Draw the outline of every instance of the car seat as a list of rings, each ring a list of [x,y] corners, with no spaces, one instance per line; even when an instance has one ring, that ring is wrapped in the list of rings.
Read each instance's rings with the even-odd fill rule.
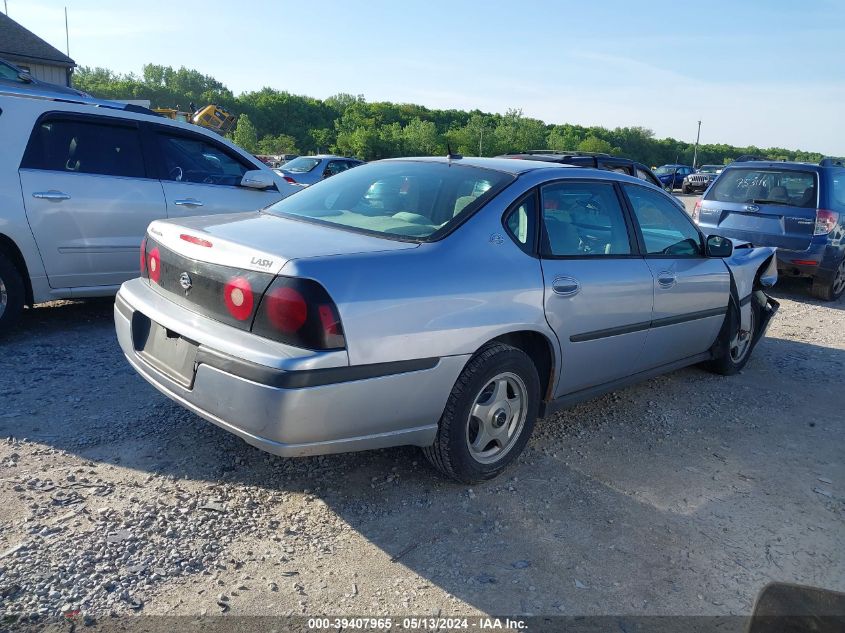
[[[780,202],[789,202],[790,198],[788,192],[786,188],[782,186],[774,186],[769,194],[768,199],[773,200]]]

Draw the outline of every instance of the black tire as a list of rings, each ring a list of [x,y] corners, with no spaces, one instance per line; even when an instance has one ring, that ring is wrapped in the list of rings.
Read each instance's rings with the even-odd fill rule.
[[[813,297],[826,301],[834,301],[842,297],[845,292],[845,259],[844,257],[830,281],[824,282],[816,278],[813,279],[811,287],[811,293]]]
[[[689,187],[684,185],[683,187],[682,185],[682,193],[685,194],[689,194],[691,191]]]
[[[747,346],[741,356],[737,355],[733,346],[740,324],[740,316],[732,303],[727,314],[718,338],[720,357],[703,364],[708,370],[721,375],[734,375],[740,372],[745,366],[750,358],[758,338],[757,331],[761,324],[762,310],[752,297],[751,309],[752,314],[751,330],[746,334]]]
[[[423,449],[425,456],[437,470],[451,479],[468,484],[490,480],[506,469],[522,452],[532,432],[538,414],[540,397],[540,384],[536,366],[522,350],[500,343],[491,343],[484,347],[469,361],[456,382],[446,404],[433,445]],[[492,439],[479,449],[471,449],[474,427],[476,441],[481,437],[479,418],[471,417],[471,412],[478,407],[493,408],[481,399],[495,399],[495,393],[485,396],[490,386],[496,391],[496,385],[505,381],[506,398],[524,387],[524,419],[521,413],[510,420],[510,413],[504,415],[508,425],[515,428],[496,454],[496,440]],[[506,424],[492,411],[487,424],[495,425],[500,432]],[[482,457],[486,445],[494,455]],[[515,377],[513,384],[509,383],[510,377]]]
[[[4,252],[0,251],[0,336],[9,331],[18,320],[25,304],[26,296],[24,282],[17,268]]]

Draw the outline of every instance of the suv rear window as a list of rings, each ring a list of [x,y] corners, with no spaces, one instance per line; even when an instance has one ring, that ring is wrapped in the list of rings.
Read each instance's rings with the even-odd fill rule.
[[[765,204],[770,204],[809,208],[815,208],[817,199],[817,180],[815,172],[772,168],[730,168],[725,170],[706,194],[705,199],[723,202]]]

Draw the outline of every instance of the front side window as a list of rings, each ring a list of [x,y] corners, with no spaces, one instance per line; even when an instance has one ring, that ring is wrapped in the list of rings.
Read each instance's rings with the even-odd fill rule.
[[[106,124],[70,119],[46,119],[36,124],[21,164],[22,168],[114,176],[142,178],[146,176],[138,129],[127,126]]]
[[[632,253],[622,208],[613,185],[609,183],[593,182],[560,182],[544,186],[541,191],[542,217],[544,230],[543,251],[545,255],[578,257],[589,256],[627,255]]]
[[[216,185],[235,186],[239,185],[244,173],[255,168],[241,162],[214,144],[196,137],[175,135],[160,133],[158,137],[164,168],[163,178],[167,180]]]
[[[661,192],[643,187],[625,184],[623,187],[627,195],[642,233],[647,254],[683,257],[700,256],[702,252],[700,235],[684,211],[677,206]]]
[[[460,164],[420,161],[381,161],[347,170],[337,176],[323,180],[278,202],[267,209],[269,213],[300,218],[366,232],[419,240],[437,239],[494,196],[515,178],[509,174]]]
[[[815,208],[817,199],[816,175],[812,172],[789,169],[767,168],[729,168],[722,173],[705,196],[706,200],[751,204],[767,204]]]

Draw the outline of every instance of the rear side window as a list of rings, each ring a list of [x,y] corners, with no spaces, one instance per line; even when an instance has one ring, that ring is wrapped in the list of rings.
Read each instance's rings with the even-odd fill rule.
[[[841,207],[845,207],[845,171],[840,172],[835,172],[832,179],[832,197],[835,204]]]
[[[35,125],[20,168],[142,178],[146,176],[138,129],[134,127],[67,119],[44,119]]]
[[[512,208],[506,217],[505,224],[508,232],[522,250],[530,254],[532,250],[535,232],[536,214],[536,196],[533,192],[522,200]]]
[[[707,193],[705,199],[713,201],[753,204],[768,204],[812,208],[817,206],[817,181],[815,172],[769,168],[760,169],[748,168],[731,168],[724,171]]]
[[[627,229],[621,205],[612,184],[593,182],[561,182],[544,186],[541,191],[543,214],[544,240],[543,253],[555,257],[572,257],[630,255],[631,250]]]

